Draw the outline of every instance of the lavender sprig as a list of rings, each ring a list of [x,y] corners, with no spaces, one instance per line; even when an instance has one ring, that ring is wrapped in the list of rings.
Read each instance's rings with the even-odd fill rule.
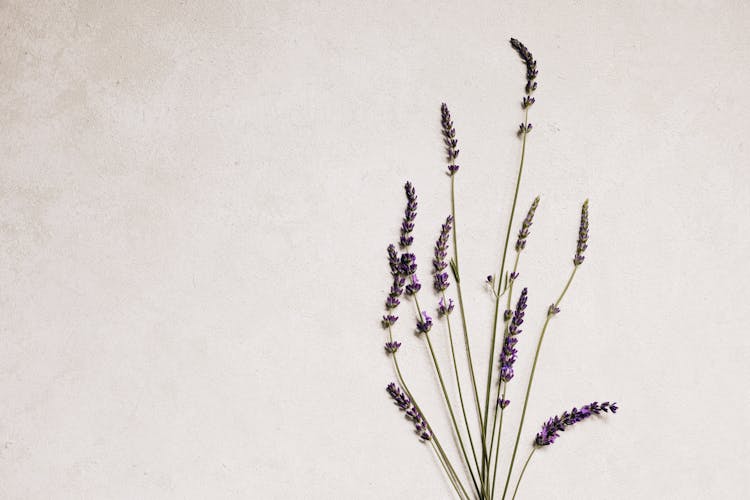
[[[535,445],[538,447],[551,445],[559,436],[559,432],[563,432],[569,427],[588,418],[593,414],[598,414],[610,412],[616,413],[618,408],[616,403],[605,402],[601,404],[595,401],[578,409],[574,407],[571,411],[565,411],[561,415],[552,417],[542,425],[540,432],[536,434]]]
[[[578,240],[576,253],[573,261],[575,266],[582,264],[585,258],[584,252],[587,248],[589,224],[588,217],[588,198],[582,205]]]
[[[427,441],[431,439],[431,434],[426,421],[418,409],[414,406],[409,398],[396,384],[392,382],[387,386],[386,390],[399,408],[405,412],[405,414],[414,424],[416,432],[422,440]]]
[[[417,213],[416,211],[418,206],[416,192],[411,182],[407,181],[404,187],[407,199],[407,204],[401,228],[400,244],[404,249],[413,243],[413,237],[410,235],[414,228],[414,223]]]
[[[451,117],[450,112],[446,103],[442,103],[441,108],[441,114],[442,134],[444,139],[444,143],[446,147],[449,175],[453,175],[461,168],[455,162],[456,159],[459,153],[459,149],[457,149],[457,140],[455,137],[455,131]]]
[[[433,261],[433,265],[434,287],[436,291],[441,292],[447,289],[449,285],[448,277],[448,273],[444,271],[448,265],[446,261],[449,235],[452,228],[453,217],[448,215],[445,222],[442,226],[440,234],[435,245],[435,255]]]

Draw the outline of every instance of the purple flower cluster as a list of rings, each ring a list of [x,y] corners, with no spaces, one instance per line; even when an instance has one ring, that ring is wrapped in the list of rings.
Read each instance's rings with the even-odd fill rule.
[[[404,290],[405,279],[401,274],[402,264],[402,260],[399,256],[393,244],[388,246],[388,258],[391,274],[393,280],[391,288],[385,304],[387,309],[390,311],[394,310],[400,303],[399,297],[401,296]]]
[[[598,414],[610,412],[614,414],[618,409],[616,403],[603,402],[605,403],[592,402],[591,404],[585,405],[580,409],[574,408],[569,412],[565,411],[562,415],[553,417],[543,424],[541,430],[537,435],[535,441],[535,445],[539,447],[552,444],[559,436],[559,432],[565,431],[567,427],[571,426],[589,417],[593,414]]]
[[[410,181],[407,181],[404,187],[407,199],[407,204],[401,228],[400,246],[404,248],[410,246],[413,242],[413,237],[410,235],[414,228],[414,221],[416,217],[417,203],[417,196],[414,188]]]
[[[434,287],[436,291],[441,292],[447,289],[449,285],[448,274],[445,270],[448,265],[446,261],[449,235],[452,228],[453,219],[452,215],[448,215],[445,222],[442,226],[440,234],[435,245],[435,256],[433,260],[434,272],[433,270],[434,280]]]
[[[578,240],[576,253],[574,259],[574,265],[578,266],[583,262],[585,258],[583,254],[587,247],[589,223],[588,218],[588,200],[585,200],[582,206]]]
[[[385,348],[386,352],[391,353],[395,353],[400,348],[401,344],[401,343],[397,341],[393,341],[391,342],[386,342],[385,344]]]
[[[423,416],[405,393],[394,383],[390,383],[387,387],[387,391],[400,409],[404,411],[406,415],[414,424],[417,433],[422,440],[431,440],[431,433],[426,421]]]
[[[506,408],[510,403],[510,401],[511,400],[505,399],[501,397],[501,398],[498,399],[498,406],[502,409]]]
[[[526,241],[530,233],[530,227],[532,224],[534,215],[537,208],[540,200],[538,195],[532,203],[519,231],[517,240],[516,245],[516,251],[519,252],[525,248]]]
[[[515,347],[518,341],[517,337],[522,331],[519,327],[523,324],[526,306],[527,306],[527,288],[524,288],[521,293],[515,311],[508,327],[508,331],[505,337],[501,354],[500,361],[501,366],[500,373],[500,379],[504,382],[508,382],[513,378],[514,374],[513,366],[517,358],[517,350]]]
[[[529,98],[524,98],[524,107],[527,107],[534,103],[534,98],[529,96],[537,87],[537,83],[535,80],[538,75],[537,63],[532,54],[527,48],[527,47],[515,38],[511,38],[510,42],[512,46],[518,53],[521,58],[525,63],[527,72],[526,75],[527,82],[525,90]]]
[[[455,161],[459,153],[459,149],[457,149],[457,141],[455,138],[455,131],[449,110],[446,104],[442,102],[441,109],[441,114],[442,132],[444,143],[446,147],[449,175],[454,175],[459,169],[459,165],[456,164]]]
[[[428,315],[426,311],[422,311],[422,318],[417,320],[417,333],[427,333],[431,330],[432,324],[432,318]]]
[[[439,303],[438,312],[440,316],[445,316],[450,314],[454,309],[454,303],[452,299],[448,299],[448,303],[446,305],[444,298],[440,298]]]

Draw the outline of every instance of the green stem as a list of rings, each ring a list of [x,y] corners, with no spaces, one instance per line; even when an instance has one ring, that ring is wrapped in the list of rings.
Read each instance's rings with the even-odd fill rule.
[[[479,400],[477,384],[471,352],[461,283],[459,269],[459,257],[457,239],[457,222],[455,202],[455,172],[451,177],[451,214],[453,218],[453,228],[452,235],[454,255],[452,268],[454,273],[454,278],[456,282],[457,296],[464,337],[466,357],[467,356],[470,378],[472,386],[478,422],[481,430],[482,444],[482,457],[483,463],[486,458],[487,454],[484,428],[481,415],[481,405]],[[484,474],[480,471],[480,479],[484,480]]]
[[[542,343],[550,320],[553,314],[548,313],[539,338],[527,387],[522,414],[518,429],[514,447],[503,493],[502,499],[505,499],[510,480],[519,443],[529,399],[535,372]],[[557,300],[553,305],[555,308],[559,306],[573,279],[579,266],[575,265],[563,290]]]
[[[396,353],[392,353],[392,358],[399,382],[404,391],[408,396],[415,407],[424,418],[431,435],[431,444],[450,480],[459,497],[469,499],[470,498],[443,449],[435,433],[415,399],[405,382],[398,363]],[[389,337],[389,341],[393,342],[392,330],[389,325],[388,331]]]
[[[478,495],[483,498],[483,496],[478,485],[470,462],[464,444],[447,391],[439,364],[428,332],[424,332],[424,336],[426,340],[439,381],[442,392],[450,415],[454,430],[458,439],[461,451]],[[414,296],[418,316],[420,321],[424,321],[416,292]]]
[[[496,446],[495,455],[495,462],[492,480],[492,485],[490,498],[494,497],[494,494],[499,457],[500,440],[502,431],[504,411],[504,408],[501,408],[500,411],[499,426],[498,430]],[[504,384],[502,398],[505,399],[506,392],[507,388],[507,384]]]
[[[526,460],[520,475],[517,481],[512,498],[512,500],[514,500],[518,491],[519,486],[524,474],[527,467],[533,455],[537,448],[535,445]]]
[[[472,453],[477,470],[479,470],[479,466],[476,451],[467,417],[463,396],[461,384],[458,370],[452,333],[452,329],[450,320],[450,316],[447,312],[445,316],[447,324],[452,359],[461,408],[466,429],[469,440]],[[447,305],[447,300],[444,292],[442,292],[443,303]]]
[[[485,407],[483,423],[483,435],[486,440],[486,428],[488,424],[489,400],[490,396],[495,348],[501,292],[500,288],[502,284],[505,270],[505,265],[511,230],[522,176],[525,157],[528,119],[528,106],[525,110],[524,121],[524,127],[522,133],[522,149],[515,189],[511,211],[508,221],[502,259],[501,258],[500,273],[496,278],[497,284],[492,336],[489,357],[487,377]]]

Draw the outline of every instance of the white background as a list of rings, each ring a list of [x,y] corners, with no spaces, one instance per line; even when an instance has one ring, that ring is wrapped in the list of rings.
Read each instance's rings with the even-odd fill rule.
[[[415,247],[426,284],[432,245],[450,204],[438,124],[440,102],[450,103],[461,149],[457,207],[463,278],[477,370],[484,378],[492,302],[481,281],[496,271],[520,150],[516,135],[525,70],[507,40],[515,35],[531,48],[541,70],[519,207],[523,213],[535,194],[543,196],[518,279],[531,292],[517,375],[509,395],[517,419],[533,347],[548,305],[558,295],[570,269],[581,201],[591,199],[591,238],[587,257],[545,341],[527,418],[523,455],[539,424],[550,415],[594,399],[619,401],[619,414],[583,423],[534,457],[521,488],[521,498],[685,499],[742,498],[750,488],[747,429],[748,321],[750,180],[747,142],[750,8],[744,1],[526,2],[122,2],[104,8],[96,2],[0,1],[0,498],[113,498],[450,498],[440,467],[387,398],[384,387],[393,377],[378,321],[389,282],[384,247],[397,238],[406,178],[415,182],[420,198]],[[453,446],[424,342],[413,334],[408,302],[397,327],[406,377],[444,441]],[[444,326],[437,323],[432,334],[446,369],[448,353]],[[435,307],[427,286],[422,301]]]

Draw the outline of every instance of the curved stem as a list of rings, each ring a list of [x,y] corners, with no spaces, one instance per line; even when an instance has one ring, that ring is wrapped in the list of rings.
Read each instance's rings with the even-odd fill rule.
[[[439,381],[442,392],[450,415],[454,430],[458,439],[461,451],[475,488],[480,497],[482,497],[481,491],[478,485],[465,448],[464,444],[447,391],[439,364],[428,332],[423,334],[426,340]],[[414,295],[415,303],[420,321],[424,320],[421,311],[416,292]]]
[[[505,499],[519,443],[529,399],[535,372],[541,347],[548,325],[552,315],[548,312],[546,319],[543,326],[541,334],[539,338],[527,387],[521,419],[519,425],[518,430],[505,484],[502,498]],[[573,270],[563,290],[557,300],[552,307],[558,307],[566,293],[576,273],[578,266],[574,266]]]
[[[524,474],[527,467],[533,455],[537,448],[536,446],[533,448],[525,462],[516,484],[512,498],[512,500],[514,500],[518,491],[519,486]]]
[[[443,449],[435,433],[415,399],[405,382],[398,363],[396,353],[392,353],[392,358],[399,382],[403,389],[410,399],[412,403],[425,420],[431,435],[431,442],[436,453],[451,482],[459,497],[469,499],[470,498]],[[392,330],[390,325],[388,329],[389,337],[389,341],[393,342]]]

